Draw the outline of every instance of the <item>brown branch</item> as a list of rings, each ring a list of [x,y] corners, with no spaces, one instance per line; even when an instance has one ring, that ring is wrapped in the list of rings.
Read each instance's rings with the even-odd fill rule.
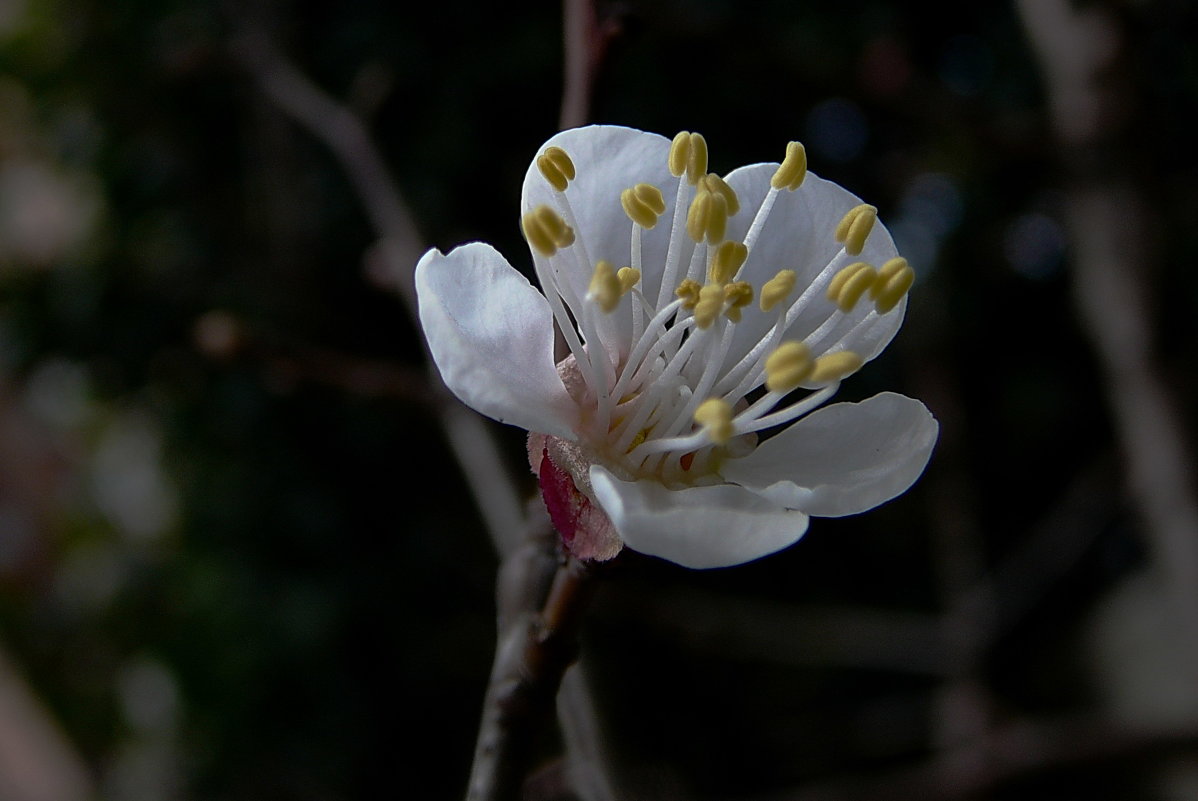
[[[566,671],[558,697],[558,715],[565,745],[568,776],[572,787],[584,801],[616,801],[627,796],[617,789],[616,778],[612,774],[607,744],[587,675],[585,662],[580,660]]]
[[[353,185],[380,240],[371,255],[377,264],[382,263],[386,283],[398,292],[415,318],[416,312],[414,268],[423,250],[414,222],[381,153],[361,119],[306,78],[261,30],[245,29],[231,47],[234,58],[252,76],[264,96],[329,147]],[[475,412],[464,407],[447,390],[429,358],[430,382],[439,399],[440,422],[493,541],[502,553],[516,548],[524,525],[519,495],[487,425]]]
[[[1133,174],[1123,153],[1134,104],[1118,58],[1126,48],[1125,35],[1107,9],[1092,4],[1076,9],[1066,0],[1020,0],[1017,6],[1045,73],[1053,122],[1069,174],[1066,184],[1066,221],[1071,235],[1074,300],[1105,374],[1107,394],[1127,466],[1131,492],[1144,521],[1154,560],[1184,631],[1198,632],[1198,501],[1193,493],[1197,474],[1175,402],[1156,365],[1146,265],[1155,246],[1147,222],[1155,213],[1147,206],[1143,177]]]
[[[283,384],[287,389],[302,382],[331,387],[350,395],[369,398],[388,398],[405,401],[435,409],[442,396],[430,387],[427,372],[388,361],[363,358],[350,353],[294,342],[282,343],[255,330],[250,324],[223,310],[212,310],[198,317],[192,327],[192,340],[197,350],[213,361],[225,363],[242,359],[261,370],[267,383],[274,385]]]
[[[537,749],[539,736],[555,707],[555,700],[566,669],[575,661],[582,618],[591,593],[590,570],[585,564],[570,557],[553,574],[545,600],[538,610],[503,616],[508,625],[501,631],[488,689],[466,798],[470,801],[517,801]],[[505,564],[512,587],[518,587],[522,601],[528,601],[527,589],[544,584],[546,555],[556,548],[556,541],[541,539],[531,544],[525,553]],[[501,591],[509,583],[501,580]],[[508,605],[500,598],[501,608]]]
[[[945,617],[945,626],[957,633],[951,636],[968,644],[959,657],[976,664],[996,641],[1037,610],[1040,603],[1062,577],[1074,568],[1098,537],[1104,523],[1116,513],[1116,500],[1109,491],[1116,481],[1112,455],[1098,459],[1074,478],[1051,510],[1031,528],[1021,545],[1017,546],[983,578],[959,595]]]
[[[261,91],[279,108],[329,147],[353,185],[374,228],[390,250],[388,257],[394,268],[390,276],[394,286],[414,311],[415,289],[412,269],[423,251],[415,224],[380,151],[363,122],[349,107],[336,101],[301,73],[262,31],[247,30],[234,42],[233,53],[238,61],[255,79]]]
[[[594,86],[611,41],[619,34],[621,27],[618,20],[612,17],[601,17],[596,8],[595,0],[563,0],[564,42],[564,69],[563,92],[559,122],[561,128],[566,129],[584,125],[590,120]]]
[[[4,655],[0,651],[0,797],[9,801],[85,801],[93,797],[92,779],[85,765],[49,715]]]

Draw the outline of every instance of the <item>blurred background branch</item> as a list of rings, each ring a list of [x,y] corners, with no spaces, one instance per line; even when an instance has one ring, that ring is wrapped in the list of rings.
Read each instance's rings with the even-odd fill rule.
[[[1127,467],[1128,479],[1154,553],[1154,566],[1162,575],[1180,631],[1187,632],[1194,672],[1198,676],[1198,500],[1194,494],[1198,475],[1174,394],[1158,368],[1154,340],[1160,327],[1153,319],[1155,262],[1161,251],[1152,222],[1162,220],[1162,211],[1147,202],[1154,194],[1127,153],[1136,146],[1136,98],[1126,56],[1134,46],[1112,9],[1101,4],[1077,8],[1065,0],[1021,0],[1018,7],[1044,72],[1052,120],[1066,168],[1065,217],[1071,237],[1074,301],[1104,370],[1107,401],[1112,409]]]
[[[0,650],[0,796],[9,801],[87,801],[95,797],[90,770],[4,654]]]
[[[379,238],[374,256],[383,262],[386,271],[373,273],[400,295],[414,320],[417,310],[413,270],[424,249],[400,192],[364,123],[351,109],[339,103],[306,78],[281,53],[262,30],[245,29],[233,46],[238,61],[249,71],[266,97],[330,148],[356,190]],[[438,394],[441,424],[493,540],[505,551],[514,548],[516,533],[524,529],[518,497],[508,478],[508,471],[484,422],[474,412],[464,409],[443,385],[430,360],[429,382]]]

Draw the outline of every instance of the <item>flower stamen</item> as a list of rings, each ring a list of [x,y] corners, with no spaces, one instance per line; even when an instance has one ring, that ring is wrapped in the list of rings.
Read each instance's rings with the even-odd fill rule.
[[[688,234],[695,243],[702,243],[705,239],[711,244],[718,244],[724,239],[728,214],[728,203],[723,194],[702,189],[695,196],[689,207],[686,224]]]
[[[760,294],[759,306],[763,312],[769,312],[789,295],[794,289],[797,279],[797,275],[794,270],[780,270],[777,274],[763,285]]]
[[[737,274],[747,258],[748,250],[742,243],[731,240],[721,243],[714,251],[711,264],[708,269],[707,281],[722,285],[732,280]]]
[[[773,405],[779,399],[778,395],[771,393],[736,417],[733,422],[736,436],[763,430],[788,423],[804,415],[823,404],[835,394],[839,387],[839,382],[828,385],[786,408],[769,414],[759,415],[760,411]]]
[[[549,206],[540,205],[522,217],[522,229],[528,243],[545,257],[552,257],[560,249],[572,245],[575,240],[574,230]]]
[[[798,142],[793,141],[787,144],[785,157],[771,178],[771,187],[776,190],[783,190],[794,191],[801,186],[806,176],[807,168],[807,159],[804,146]]]
[[[699,302],[702,286],[697,281],[688,278],[679,283],[675,291],[676,296],[682,300],[682,308],[686,310],[693,310]]]
[[[741,321],[743,308],[752,303],[754,292],[752,286],[747,282],[739,281],[730,283],[724,286],[725,315],[731,322],[736,323]]]
[[[826,297],[845,313],[851,312],[865,292],[873,289],[877,286],[878,273],[872,266],[864,262],[855,262],[839,270],[827,287]]]
[[[712,442],[717,445],[724,445],[733,437],[732,408],[728,402],[720,398],[713,397],[706,400],[697,407],[693,414],[694,421],[701,426]]]
[[[709,283],[701,288],[693,312],[696,326],[702,330],[709,328],[722,311],[725,299],[723,287],[716,283]]]
[[[641,270],[626,266],[618,270],[616,276],[619,283],[621,296],[626,294],[632,290],[641,279]]]
[[[700,189],[723,197],[725,201],[728,215],[732,216],[738,213],[740,209],[739,199],[734,189],[723,179],[715,173],[708,173],[700,183]]]
[[[844,216],[835,230],[835,237],[836,241],[844,244],[844,248],[847,253],[854,256],[860,254],[877,218],[877,208],[868,204],[861,204],[849,210]]]
[[[560,147],[552,146],[536,159],[536,164],[541,174],[552,187],[559,192],[563,192],[567,189],[569,182],[575,179],[576,173],[574,165],[568,154]]]
[[[622,191],[621,196],[621,204],[628,217],[636,224],[646,229],[651,229],[655,227],[660,216],[667,208],[661,192],[658,188],[650,184],[641,183]]]
[[[812,359],[809,347],[804,342],[790,341],[782,344],[770,354],[765,363],[766,380],[765,387],[770,392],[785,394],[796,388],[811,376],[816,365]]]
[[[853,351],[845,350],[837,352],[826,354],[816,359],[811,373],[809,377],[810,382],[820,384],[839,381],[860,369],[864,362],[861,356]]]
[[[877,278],[870,290],[870,297],[875,300],[875,308],[879,314],[885,314],[892,310],[906,294],[914,282],[915,275],[907,260],[901,257],[896,257],[885,262],[878,272]]]
[[[708,152],[705,140],[700,134],[683,131],[675,135],[669,150],[668,164],[671,174],[679,178],[685,173],[687,177],[687,182],[694,186],[706,174],[708,158]]]
[[[795,191],[801,186],[806,176],[807,161],[805,150],[802,144],[792,141],[787,145],[785,158],[771,178],[771,187],[763,199],[745,237],[745,244],[751,249],[755,243],[775,203],[778,194],[782,191]]]
[[[586,299],[593,302],[605,313],[611,313],[618,305],[622,294],[620,281],[615,270],[610,262],[601,259],[596,265],[593,272]]]

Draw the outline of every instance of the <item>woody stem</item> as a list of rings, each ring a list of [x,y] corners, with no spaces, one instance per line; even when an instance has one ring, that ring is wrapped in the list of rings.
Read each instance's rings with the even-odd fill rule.
[[[555,571],[544,601],[538,609],[526,611],[501,627],[466,797],[467,801],[517,801],[544,727],[553,714],[556,696],[565,672],[577,659],[579,630],[592,590],[591,571],[586,564],[569,556]]]

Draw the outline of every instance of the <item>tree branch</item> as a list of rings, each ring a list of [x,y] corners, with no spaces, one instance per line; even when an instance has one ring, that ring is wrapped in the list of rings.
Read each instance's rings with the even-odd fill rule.
[[[1070,175],[1066,185],[1066,221],[1071,234],[1074,299],[1105,374],[1107,394],[1127,464],[1131,491],[1143,518],[1154,559],[1184,630],[1198,632],[1198,502],[1193,494],[1197,474],[1175,403],[1156,366],[1146,266],[1154,245],[1146,220],[1154,213],[1147,205],[1142,178],[1132,175],[1122,152],[1133,104],[1117,60],[1125,43],[1113,16],[1099,5],[1076,9],[1066,0],[1020,0],[1018,8],[1045,74],[1053,122]]]
[[[0,797],[9,801],[85,801],[93,797],[92,779],[86,767],[6,657],[0,651]]]
[[[264,96],[329,147],[351,181],[380,240],[374,253],[386,266],[387,283],[399,293],[415,319],[417,309],[413,270],[423,250],[414,222],[378,148],[363,122],[347,107],[339,103],[305,77],[260,30],[245,29],[235,41],[231,52],[253,78]],[[486,423],[449,393],[429,358],[430,380],[440,399],[440,421],[490,535],[502,551],[515,549],[524,524],[519,495]]]
[[[516,615],[501,634],[486,697],[466,801],[517,801],[538,745],[538,736],[552,714],[563,675],[576,658],[580,626],[591,591],[590,569],[583,563],[570,557],[554,571],[547,595],[539,610]],[[526,601],[525,589],[543,584],[547,541],[541,539],[539,547],[535,540],[524,553],[504,564],[514,587],[519,587]],[[499,599],[501,607],[506,606],[503,598]]]

